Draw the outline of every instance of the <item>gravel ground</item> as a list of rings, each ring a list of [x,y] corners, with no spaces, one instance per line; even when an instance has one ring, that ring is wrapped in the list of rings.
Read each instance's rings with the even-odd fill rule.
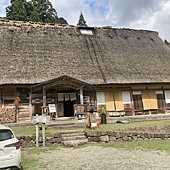
[[[106,148],[98,146],[85,146],[87,147],[75,148],[59,148],[55,150],[46,152],[39,155],[33,155],[39,160],[38,162],[39,166],[38,169],[45,170],[169,170],[170,168],[170,154],[166,153],[167,152],[153,151],[134,150],[130,151],[121,149],[111,148]]]

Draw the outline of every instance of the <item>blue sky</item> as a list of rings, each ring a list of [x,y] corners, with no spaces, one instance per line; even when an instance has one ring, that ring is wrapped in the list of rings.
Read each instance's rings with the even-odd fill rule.
[[[84,16],[84,17],[87,22],[88,26],[110,26],[118,28],[125,28],[144,29],[153,30],[158,32],[160,37],[164,40],[165,39],[170,40],[170,0],[50,0],[50,1],[57,12],[59,17],[63,17],[67,20],[70,25],[76,25],[78,21],[81,10]],[[5,7],[10,4],[10,0],[0,0],[0,17],[5,16]]]

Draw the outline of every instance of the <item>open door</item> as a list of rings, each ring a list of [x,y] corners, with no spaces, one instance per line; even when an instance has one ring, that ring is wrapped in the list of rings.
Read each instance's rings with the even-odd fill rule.
[[[74,108],[73,107],[75,103],[75,101],[64,101],[64,117],[73,117],[74,115]]]

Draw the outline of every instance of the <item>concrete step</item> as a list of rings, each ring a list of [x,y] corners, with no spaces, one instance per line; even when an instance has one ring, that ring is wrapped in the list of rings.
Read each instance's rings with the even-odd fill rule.
[[[76,140],[62,141],[62,143],[63,145],[68,146],[74,147],[79,145],[83,145],[87,143],[88,143],[88,139],[85,139],[81,140]]]

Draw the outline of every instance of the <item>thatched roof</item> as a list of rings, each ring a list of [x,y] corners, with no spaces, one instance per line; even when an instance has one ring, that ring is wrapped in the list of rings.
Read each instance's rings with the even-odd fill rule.
[[[170,49],[160,38],[157,32],[144,30],[104,28],[85,28],[93,31],[93,35],[85,35],[80,32],[82,28],[74,26],[64,25],[42,24],[27,22],[23,22],[0,20],[0,45],[1,49],[0,54],[0,84],[33,84],[49,80],[64,75],[66,75],[91,84],[107,84],[111,83],[115,84],[134,83],[155,83],[170,82]]]

